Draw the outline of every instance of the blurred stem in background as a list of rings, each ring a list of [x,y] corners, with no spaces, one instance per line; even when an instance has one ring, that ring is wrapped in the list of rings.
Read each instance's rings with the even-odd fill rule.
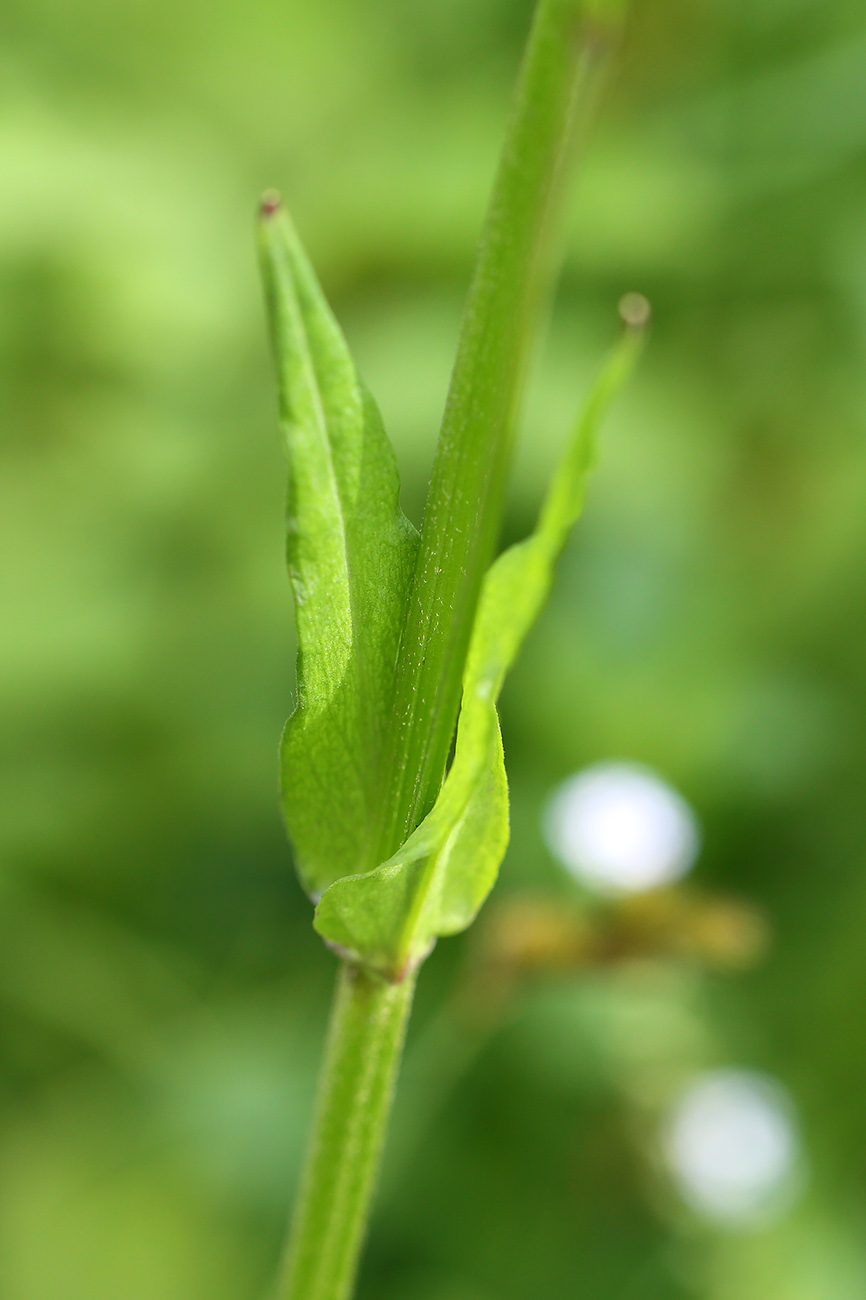
[[[394,782],[385,799],[380,861],[397,849],[431,806],[443,776],[457,714],[464,661],[482,577],[490,561],[500,528],[513,433],[527,368],[551,278],[552,220],[577,117],[591,104],[619,26],[623,0],[539,0],[518,82],[516,101],[478,253],[429,492],[421,546],[399,661],[389,766]],[[410,1004],[412,976],[394,986],[342,963],[314,1130],[277,1300],[342,1300],[351,1295]]]
[[[684,963],[701,973],[737,974],[751,969],[765,957],[771,938],[767,920],[760,910],[740,900],[679,888],[658,890],[597,905],[574,904],[558,895],[518,894],[490,907],[474,930],[466,962],[450,996],[444,1001],[407,1056],[405,1071],[413,1106],[397,1103],[393,1122],[394,1134],[385,1168],[383,1195],[396,1195],[419,1146],[445,1103],[498,1031],[505,1026],[529,991],[541,985],[615,972],[640,963]]]

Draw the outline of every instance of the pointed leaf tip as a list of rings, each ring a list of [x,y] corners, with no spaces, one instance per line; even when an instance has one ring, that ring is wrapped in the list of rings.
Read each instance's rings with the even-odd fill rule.
[[[274,215],[282,206],[282,198],[278,191],[269,188],[262,196],[259,210],[261,218],[266,218]]]
[[[636,292],[628,292],[620,300],[618,306],[619,315],[624,325],[631,329],[639,330],[645,328],[649,321],[652,313],[651,304],[643,294]]]

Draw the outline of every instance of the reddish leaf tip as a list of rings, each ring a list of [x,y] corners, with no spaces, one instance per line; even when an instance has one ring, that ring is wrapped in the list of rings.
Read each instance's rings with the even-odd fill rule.
[[[260,204],[260,215],[264,218],[272,216],[282,207],[282,200],[280,194],[275,190],[267,190],[263,195]]]

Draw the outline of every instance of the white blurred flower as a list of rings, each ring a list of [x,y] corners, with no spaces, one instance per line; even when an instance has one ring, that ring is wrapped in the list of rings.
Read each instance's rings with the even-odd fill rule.
[[[544,834],[550,850],[580,882],[602,893],[618,894],[642,891],[679,879],[692,867],[699,850],[699,834],[696,819],[689,805],[672,787],[650,770],[632,763],[610,762],[597,764],[567,779],[553,793],[544,816]]]
[[[685,1199],[707,1217],[736,1227],[767,1220],[787,1206],[800,1153],[790,1100],[779,1084],[767,1076],[747,1071],[727,1069],[710,1072],[700,1077],[681,1097],[669,1119],[665,1139],[665,1154]]]

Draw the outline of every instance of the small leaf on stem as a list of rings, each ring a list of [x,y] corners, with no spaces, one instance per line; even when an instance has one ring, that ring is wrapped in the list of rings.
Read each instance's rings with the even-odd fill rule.
[[[408,589],[417,553],[417,533],[398,508],[399,482],[395,459],[374,401],[360,382],[345,341],[278,195],[268,192],[261,203],[260,244],[279,388],[280,413],[289,455],[287,558],[294,597],[299,648],[297,702],[284,734],[282,746],[283,809],[304,887],[316,898],[336,878],[374,865],[383,782],[383,739],[392,706],[395,667]]]

